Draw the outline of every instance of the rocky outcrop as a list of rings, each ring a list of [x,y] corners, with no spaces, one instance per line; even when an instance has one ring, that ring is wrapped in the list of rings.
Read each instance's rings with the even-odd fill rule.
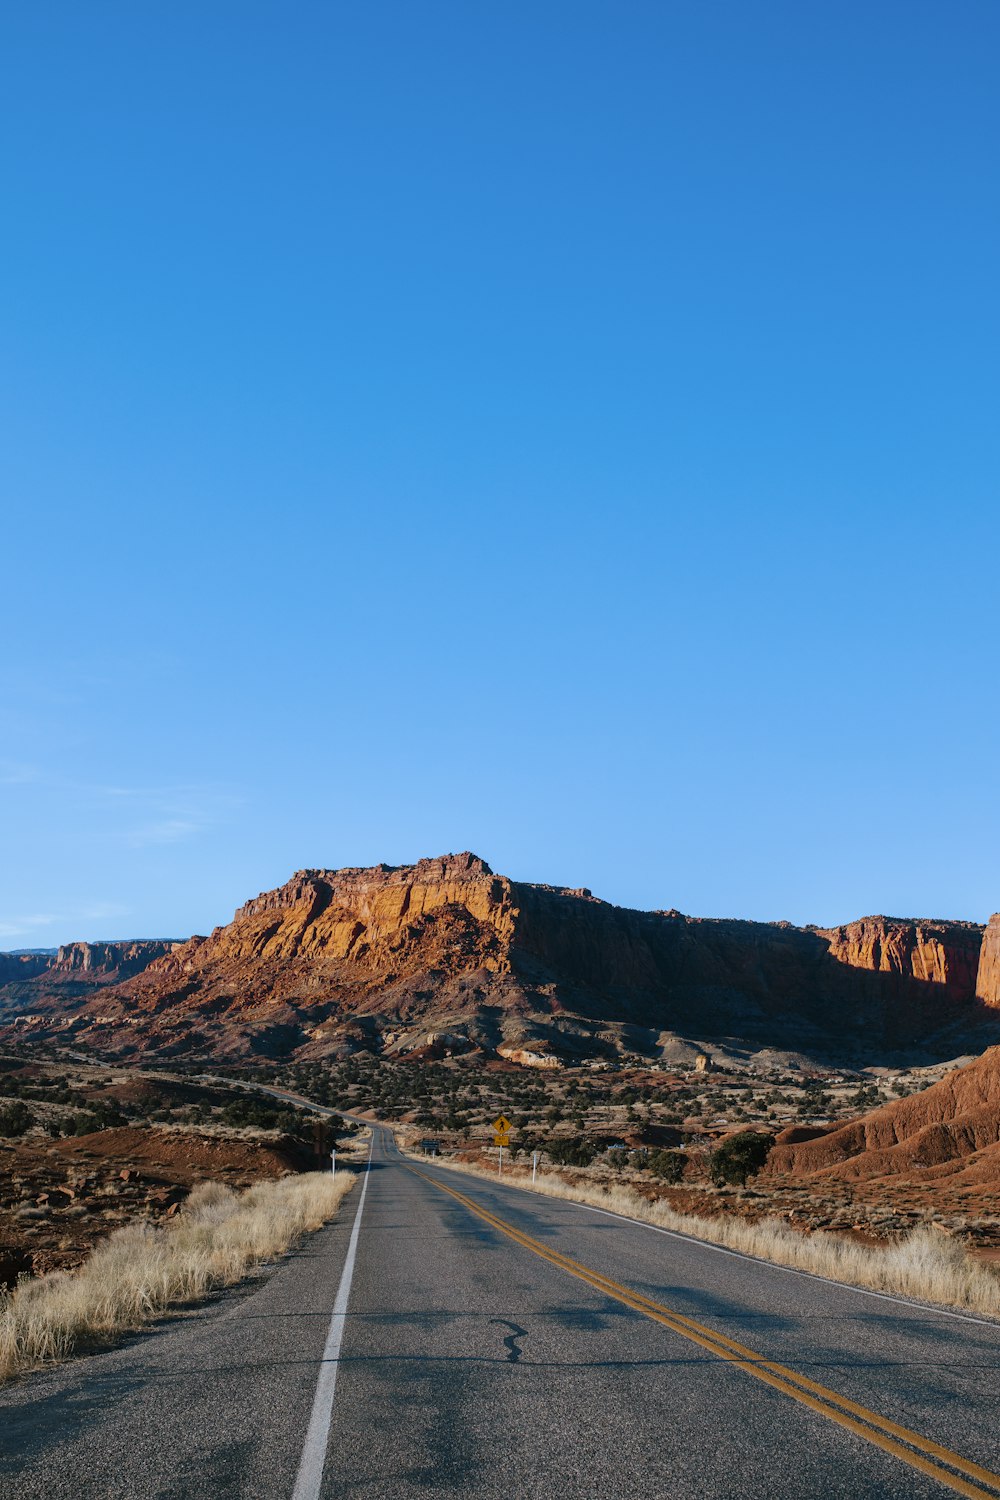
[[[67,944],[52,953],[28,954],[0,954],[0,1021],[17,1019],[31,1013],[33,1026],[44,1026],[46,1015],[51,1012],[64,1016],[67,1002],[133,978],[154,962],[172,951],[177,943],[161,940],[127,940],[119,942],[86,943],[82,942]],[[41,1014],[35,1016],[36,1007],[41,1007]]]
[[[981,953],[978,970],[976,994],[981,1003],[989,1007],[1000,1008],[1000,913],[992,915],[983,934]]]
[[[0,986],[28,981],[43,973],[50,967],[53,960],[51,955],[39,953],[0,953]]]
[[[759,1045],[864,1053],[921,1044],[943,1027],[970,1024],[989,1011],[975,996],[980,929],[973,924],[869,918],[836,930],[688,917],[677,911],[644,912],[614,907],[585,889],[520,883],[498,875],[474,854],[462,853],[402,866],[300,871],[283,886],[256,896],[214,933],[162,949],[140,972],[101,992],[100,1000],[61,1008],[51,983],[51,1005],[30,1006],[33,1027],[90,1028],[98,1045],[134,1052],[148,1046],[176,1055],[224,1052],[319,1055],[340,1049],[397,1047],[400,1033],[461,1031],[474,1047],[524,1049],[547,1056],[596,1055],[674,1030],[701,1037],[745,1038]],[[75,945],[54,962],[66,982],[133,961],[127,953],[98,955]]]
[[[873,916],[833,929],[816,929],[828,941],[830,956],[852,969],[882,973],[940,986],[959,997],[975,994],[983,932],[982,927],[974,923],[919,921]]]
[[[117,983],[140,973],[153,962],[171,951],[177,945],[174,941],[152,940],[128,940],[117,942],[76,942],[61,946],[46,971],[50,979],[85,976],[89,979],[103,983]]]
[[[214,932],[208,946],[221,945],[235,958],[295,959],[311,954],[333,961],[351,959],[371,966],[399,951],[408,931],[450,909],[464,911],[482,929],[483,957],[487,967],[504,967],[503,948],[512,935],[511,882],[497,878],[483,860],[468,854],[419,861],[414,867],[299,871],[285,886],[252,899],[236,912],[232,925]]]
[[[531,1049],[514,1045],[501,1045],[498,1049],[498,1055],[504,1059],[526,1067],[548,1070],[560,1070],[564,1065],[561,1059],[550,1053],[539,1052]]]

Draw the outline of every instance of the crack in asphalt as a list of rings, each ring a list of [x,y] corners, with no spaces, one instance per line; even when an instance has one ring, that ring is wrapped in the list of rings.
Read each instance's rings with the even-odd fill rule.
[[[503,1342],[508,1350],[507,1360],[512,1363],[518,1362],[523,1352],[518,1346],[517,1340],[527,1336],[527,1330],[508,1320],[493,1317],[490,1321],[507,1327],[513,1330],[512,1334],[504,1338]]]

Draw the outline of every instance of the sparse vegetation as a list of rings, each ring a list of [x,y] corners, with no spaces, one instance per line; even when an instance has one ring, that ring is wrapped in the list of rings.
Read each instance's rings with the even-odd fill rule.
[[[15,1100],[0,1109],[0,1136],[7,1138],[13,1138],[21,1136],[36,1122],[33,1114],[21,1100]]]
[[[120,1230],[99,1246],[79,1270],[22,1281],[12,1293],[0,1293],[0,1378],[5,1378],[100,1345],[177,1305],[198,1300],[214,1289],[238,1281],[249,1269],[286,1251],[303,1233],[317,1229],[331,1216],[355,1179],[351,1173],[313,1173],[262,1183],[241,1194],[214,1182],[195,1187],[178,1219],[162,1228],[136,1224]]]
[[[734,1131],[778,1136],[789,1127],[827,1127],[897,1098],[897,1085],[916,1092],[930,1081],[927,1069],[836,1072],[833,1068],[793,1068],[783,1061],[763,1071],[719,1063],[705,1071],[653,1062],[606,1062],[543,1073],[478,1055],[412,1058],[380,1054],[373,1043],[346,1057],[217,1066],[209,1077],[201,1064],[175,1062],[167,1067],[113,1067],[21,1041],[0,1057],[0,1111],[20,1102],[33,1118],[22,1137],[0,1139],[7,1176],[0,1184],[0,1224],[9,1245],[29,1254],[36,1275],[79,1264],[97,1237],[133,1217],[163,1218],[171,1210],[172,1168],[165,1175],[147,1160],[120,1188],[114,1181],[131,1166],[127,1125],[190,1132],[207,1154],[204,1166],[181,1176],[184,1190],[197,1175],[216,1175],[208,1142],[225,1137],[231,1144],[229,1180],[237,1186],[253,1179],[253,1167],[238,1154],[270,1147],[291,1166],[321,1165],[353,1129],[336,1118],[326,1121],[290,1102],[253,1092],[253,1083],[280,1088],[335,1111],[367,1112],[438,1142],[441,1155],[473,1158],[492,1142],[491,1122],[502,1112],[514,1121],[509,1158],[575,1170],[593,1181],[663,1196],[681,1213],[753,1218],[769,1212],[801,1230],[831,1229],[890,1242],[926,1220],[930,1203],[925,1190],[900,1178],[876,1193],[863,1186],[826,1186],[763,1172],[748,1191],[739,1162],[712,1178],[711,1157]],[[935,1185],[934,1215],[968,1245],[985,1252],[1000,1246],[1000,1219],[984,1199],[971,1206],[960,1183],[953,1192]],[[106,1138],[75,1150],[49,1143],[97,1130]]]
[[[596,1149],[591,1143],[579,1138],[556,1139],[549,1144],[548,1151],[551,1160],[558,1165],[589,1166],[596,1156]]]
[[[660,1150],[650,1153],[648,1160],[648,1167],[652,1174],[668,1184],[677,1184],[682,1180],[687,1159],[683,1152],[675,1150]]]

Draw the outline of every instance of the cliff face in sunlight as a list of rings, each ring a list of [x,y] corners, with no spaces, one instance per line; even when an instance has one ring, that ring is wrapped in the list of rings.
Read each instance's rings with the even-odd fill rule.
[[[1000,1008],[1000,913],[992,915],[984,932],[977,976],[976,995],[983,1004],[995,1008]]]
[[[496,874],[475,854],[420,860],[415,866],[300,871],[283,886],[249,900],[224,927],[179,944],[70,945],[38,976],[17,984],[20,1024],[39,1036],[71,1033],[109,1051],[152,1050],[168,1055],[325,1053],[365,1049],[400,1052],[511,1048],[567,1059],[636,1047],[651,1054],[662,1031],[745,1039],[755,1045],[864,1051],[921,1045],[941,1029],[975,1024],[996,1002],[977,992],[983,932],[976,924],[869,918],[832,930],[628,910],[599,901],[588,891],[517,882]],[[72,989],[103,975],[100,990]]]
[[[833,957],[850,968],[892,975],[940,986],[958,999],[975,994],[984,929],[973,923],[913,921],[869,916],[841,928],[821,930]]]

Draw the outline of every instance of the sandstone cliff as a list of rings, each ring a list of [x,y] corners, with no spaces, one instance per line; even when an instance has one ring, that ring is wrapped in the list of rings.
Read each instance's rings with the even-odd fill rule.
[[[463,1034],[473,1046],[541,1050],[541,1054],[595,1053],[625,1044],[651,1047],[664,1029],[862,1055],[919,1044],[944,1027],[971,1024],[988,1010],[975,997],[980,928],[968,923],[906,922],[878,917],[830,930],[627,910],[596,899],[586,890],[527,884],[496,875],[484,861],[467,852],[400,867],[300,871],[285,885],[248,901],[223,928],[165,949],[140,972],[74,1008],[53,1000],[39,1008],[38,1026],[73,1027],[105,1048],[185,1054],[348,1050],[358,1045],[408,1051],[433,1033]],[[54,963],[66,980],[87,974],[87,955],[68,951]]]
[[[829,944],[829,952],[837,961],[859,971],[872,971],[941,986],[959,999],[975,994],[983,935],[982,927],[974,923],[914,921],[879,916],[864,918],[841,928],[816,930]]]
[[[64,1005],[68,999],[118,984],[141,973],[147,966],[171,951],[175,943],[159,940],[129,940],[97,943],[77,942],[61,946],[55,954],[0,954],[0,1017],[15,1015],[36,1005]]]
[[[61,946],[46,971],[50,979],[86,977],[97,983],[116,983],[140,973],[153,962],[171,951],[176,945],[173,941],[155,940],[128,940],[109,942],[76,942]]]
[[[49,954],[19,953],[0,953],[0,986],[30,980],[43,973],[50,967],[53,960]]]
[[[1000,912],[991,917],[983,936],[976,991],[977,997],[984,1005],[1000,1008]]]

